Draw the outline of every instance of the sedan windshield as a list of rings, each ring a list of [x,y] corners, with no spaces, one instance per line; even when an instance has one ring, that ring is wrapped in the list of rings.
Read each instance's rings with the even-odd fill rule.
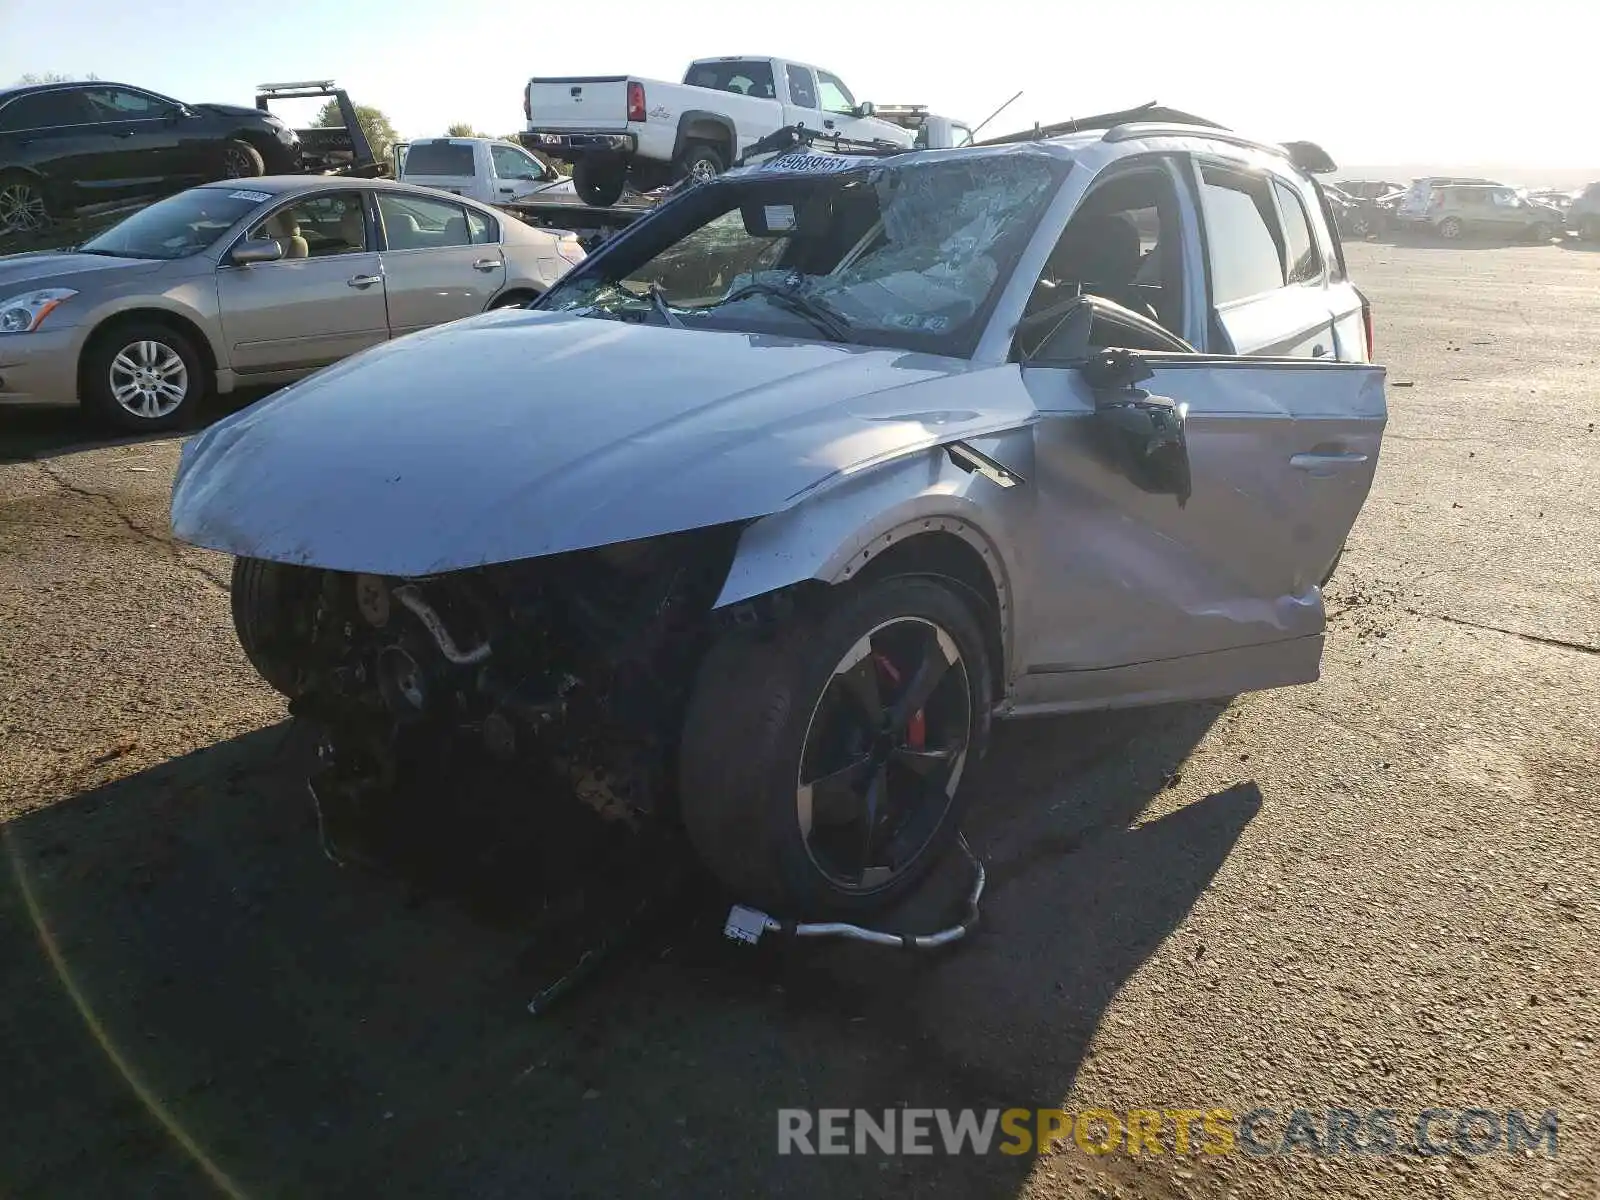
[[[80,252],[144,259],[172,260],[195,254],[209,247],[240,219],[271,197],[265,193],[224,188],[201,187],[180,193],[142,209],[79,247]]]
[[[970,354],[1002,286],[1069,164],[1051,155],[1015,154],[923,157],[889,165],[876,163],[827,175],[759,170],[697,186],[546,296],[539,307],[596,317],[704,329],[756,332],[963,356]]]

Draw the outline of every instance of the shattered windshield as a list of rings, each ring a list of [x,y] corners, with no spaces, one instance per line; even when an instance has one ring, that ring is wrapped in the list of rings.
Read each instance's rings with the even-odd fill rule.
[[[541,308],[582,313],[592,317],[704,329],[759,332],[963,356],[970,354],[999,291],[1069,164],[1043,153],[938,157],[817,174],[758,172],[697,187],[651,222],[548,294]]]

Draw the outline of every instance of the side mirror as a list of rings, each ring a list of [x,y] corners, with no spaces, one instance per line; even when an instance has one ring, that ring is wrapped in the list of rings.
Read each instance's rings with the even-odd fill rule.
[[[856,112],[856,116],[863,118],[869,118],[874,116],[876,111],[874,103],[869,101],[862,101],[857,105]]]
[[[279,261],[283,256],[282,247],[275,239],[249,239],[239,244],[230,255],[230,263],[242,266]]]
[[[1142,491],[1175,496],[1180,507],[1185,506],[1193,490],[1186,441],[1186,408],[1165,397],[1152,395],[1136,386],[1153,375],[1148,365],[1125,350],[1109,350],[1089,360],[1079,369],[1096,396],[1095,429],[1102,455]]]

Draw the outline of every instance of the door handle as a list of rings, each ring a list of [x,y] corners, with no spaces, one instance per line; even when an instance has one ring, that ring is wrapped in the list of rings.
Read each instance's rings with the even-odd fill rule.
[[[133,136],[133,131],[121,131],[117,132],[113,132],[112,136],[116,138],[123,139],[129,138]]]
[[[823,123],[825,128],[830,129],[835,129],[835,122],[831,119],[825,119]]]
[[[347,280],[347,286],[360,289],[382,282],[382,275],[357,275]]]
[[[498,269],[502,265],[500,259],[490,259],[486,258],[477,260],[472,264],[474,269],[481,271],[489,271]]]
[[[1299,453],[1290,457],[1289,463],[1292,468],[1307,471],[1324,471],[1344,467],[1358,466],[1369,461],[1368,454],[1355,452],[1345,453]]]
[[[515,191],[515,187],[511,185],[507,185],[499,187],[499,192],[507,194],[513,194]]]

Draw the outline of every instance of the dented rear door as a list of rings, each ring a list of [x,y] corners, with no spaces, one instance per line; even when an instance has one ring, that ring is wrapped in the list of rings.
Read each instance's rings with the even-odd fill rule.
[[[1095,395],[1075,368],[1025,367],[1023,377],[1042,415],[1036,429],[1037,514],[1026,670],[1036,675],[1094,670],[1298,641],[1322,633],[1324,616],[1319,587],[1359,512],[1373,478],[1385,418],[1382,369],[1367,364],[1175,354],[1144,357],[1155,373],[1139,387],[1184,405],[1192,494],[1182,506],[1174,496],[1144,492],[1105,452],[1096,434]]]

